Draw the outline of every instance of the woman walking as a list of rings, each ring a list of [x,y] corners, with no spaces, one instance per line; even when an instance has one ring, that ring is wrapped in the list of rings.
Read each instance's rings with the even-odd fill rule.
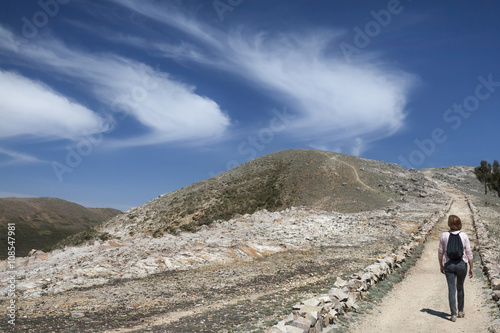
[[[441,273],[445,274],[447,280],[449,296],[449,303],[451,314],[451,321],[455,322],[457,318],[464,318],[464,281],[467,274],[467,263],[469,263],[469,277],[473,278],[473,256],[469,239],[466,233],[460,231],[463,226],[459,217],[455,215],[450,215],[448,221],[449,231],[442,233],[440,240],[438,252],[438,256]],[[457,311],[457,298],[458,300],[458,314]]]

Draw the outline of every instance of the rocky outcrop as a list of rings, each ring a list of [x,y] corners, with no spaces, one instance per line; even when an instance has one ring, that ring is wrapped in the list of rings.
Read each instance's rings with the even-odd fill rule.
[[[194,233],[188,232],[181,232],[176,235],[167,234],[162,237],[143,236],[121,240],[115,239],[96,241],[88,246],[68,247],[48,253],[33,250],[30,256],[16,259],[18,296],[22,298],[39,297],[62,292],[78,287],[87,287],[105,284],[117,279],[143,278],[153,274],[182,269],[191,269],[203,266],[257,258],[281,251],[314,249],[319,246],[352,248],[360,246],[377,248],[382,243],[404,242],[411,233],[418,243],[418,224],[410,221],[415,218],[423,220],[429,216],[425,209],[416,214],[414,205],[401,205],[392,209],[350,214],[344,214],[319,210],[293,207],[279,212],[260,211],[253,214],[236,215],[233,219],[217,222],[205,227]],[[4,260],[0,265],[0,299],[7,294],[7,284],[3,283],[10,273]]]

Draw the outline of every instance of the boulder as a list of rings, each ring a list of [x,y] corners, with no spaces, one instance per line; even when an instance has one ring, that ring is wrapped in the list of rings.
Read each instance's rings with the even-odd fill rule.
[[[329,323],[329,324],[333,324],[337,315],[337,311],[335,309],[331,309],[328,313],[327,316]]]
[[[340,301],[344,301],[348,299],[348,294],[337,288],[332,288],[329,292],[328,294],[332,299],[335,298],[339,300]]]
[[[401,263],[405,261],[406,260],[406,256],[402,253],[395,253],[397,254],[393,254],[393,256],[395,259],[396,263]]]
[[[381,265],[377,264],[373,264],[369,266],[366,269],[367,272],[371,273],[373,279],[374,276],[375,278],[376,276],[377,280],[382,278],[384,277],[386,273],[385,274],[384,270]]]
[[[491,295],[492,297],[495,301],[499,301],[500,299],[500,290],[496,290],[492,291]]]
[[[286,327],[283,327],[283,329],[280,327],[274,326],[272,327],[265,332],[268,333],[287,333]]]
[[[366,282],[360,280],[354,279],[353,279],[348,282],[348,286],[350,290],[357,291],[362,291],[367,290],[367,286]]]
[[[302,302],[305,305],[316,307],[320,305],[321,305],[321,301],[319,299],[315,298],[310,298],[312,299],[308,299]]]
[[[40,251],[36,251],[34,255],[35,257],[35,258],[43,260],[48,260],[49,258],[49,257],[48,253],[45,253]]]
[[[318,319],[321,313],[321,307],[307,305],[303,305],[298,312],[301,317],[310,318],[315,318],[315,320],[314,321]]]
[[[331,304],[330,308],[336,310],[338,314],[342,312],[342,304],[340,300],[338,298],[334,297],[330,300],[332,300],[332,304]]]
[[[331,298],[327,295],[325,296],[321,296],[316,298],[321,302],[321,304],[330,303],[332,302]]]
[[[353,310],[357,310],[358,309],[358,305],[353,300],[349,298],[344,304],[344,309],[347,311]]]
[[[289,333],[308,333],[309,331],[309,329],[305,330],[304,329],[289,325],[286,325],[286,332]]]
[[[496,278],[491,280],[491,286],[493,290],[500,290],[500,279],[498,278]]]
[[[390,256],[387,256],[382,259],[392,270],[394,267],[395,261],[396,261],[394,257]]]
[[[299,317],[299,318],[293,321],[289,326],[295,327],[300,329],[303,330],[299,332],[303,332],[308,333],[311,326],[311,320],[301,317]],[[289,332],[288,330],[288,326],[287,328],[287,332]]]
[[[391,270],[388,264],[382,259],[377,259],[380,260],[378,264],[379,268],[383,271],[384,275],[390,274],[391,272]]]
[[[338,288],[342,288],[346,285],[347,285],[348,282],[339,277],[336,278],[336,283],[335,281],[334,286]]]
[[[364,272],[361,277],[361,280],[367,283],[367,284],[371,284],[371,279],[372,281],[371,274],[367,272]]]
[[[353,292],[349,292],[349,299],[354,300],[352,301],[356,302],[361,299],[361,292],[359,291],[351,291]]]

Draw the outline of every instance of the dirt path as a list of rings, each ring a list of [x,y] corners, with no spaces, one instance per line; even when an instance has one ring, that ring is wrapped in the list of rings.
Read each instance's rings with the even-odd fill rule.
[[[355,167],[351,164],[347,162],[340,160],[335,157],[333,157],[332,160],[334,160],[337,162],[339,162],[345,165],[353,170],[355,177],[355,181],[362,185],[364,187],[374,192],[378,192],[378,191],[366,184],[361,180],[357,171]]]
[[[397,284],[388,296],[384,298],[380,306],[376,307],[372,313],[362,317],[356,323],[351,325],[350,332],[356,333],[371,332],[487,332],[492,317],[484,301],[483,281],[477,276],[471,279],[467,278],[465,284],[465,318],[459,318],[455,323],[450,321],[450,312],[447,299],[447,285],[444,275],[440,273],[437,257],[437,252],[440,234],[448,230],[447,220],[443,219],[434,229],[425,246],[422,256],[401,283]],[[449,213],[459,216],[463,223],[463,230],[470,238],[473,248],[476,236],[473,229],[470,210],[464,197],[455,190],[445,189],[453,196],[455,201]],[[474,265],[480,265],[476,261]]]

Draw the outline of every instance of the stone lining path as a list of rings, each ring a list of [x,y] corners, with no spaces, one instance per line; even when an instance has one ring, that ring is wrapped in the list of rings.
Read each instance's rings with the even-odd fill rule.
[[[465,284],[465,318],[460,318],[455,322],[451,322],[447,297],[447,285],[444,275],[440,273],[437,257],[437,250],[441,233],[448,230],[447,219],[443,219],[434,229],[426,243],[422,256],[401,283],[397,284],[388,296],[384,298],[380,306],[375,307],[373,313],[361,317],[356,323],[351,325],[350,332],[357,333],[370,332],[488,332],[488,328],[493,319],[491,311],[486,305],[486,293],[484,289],[484,279],[479,275],[471,279],[467,278]],[[476,238],[472,224],[472,216],[465,197],[459,192],[448,187],[447,191],[454,197],[454,202],[449,213],[459,216],[463,223],[463,230],[470,238],[473,248]],[[479,261],[473,264],[480,265]]]

